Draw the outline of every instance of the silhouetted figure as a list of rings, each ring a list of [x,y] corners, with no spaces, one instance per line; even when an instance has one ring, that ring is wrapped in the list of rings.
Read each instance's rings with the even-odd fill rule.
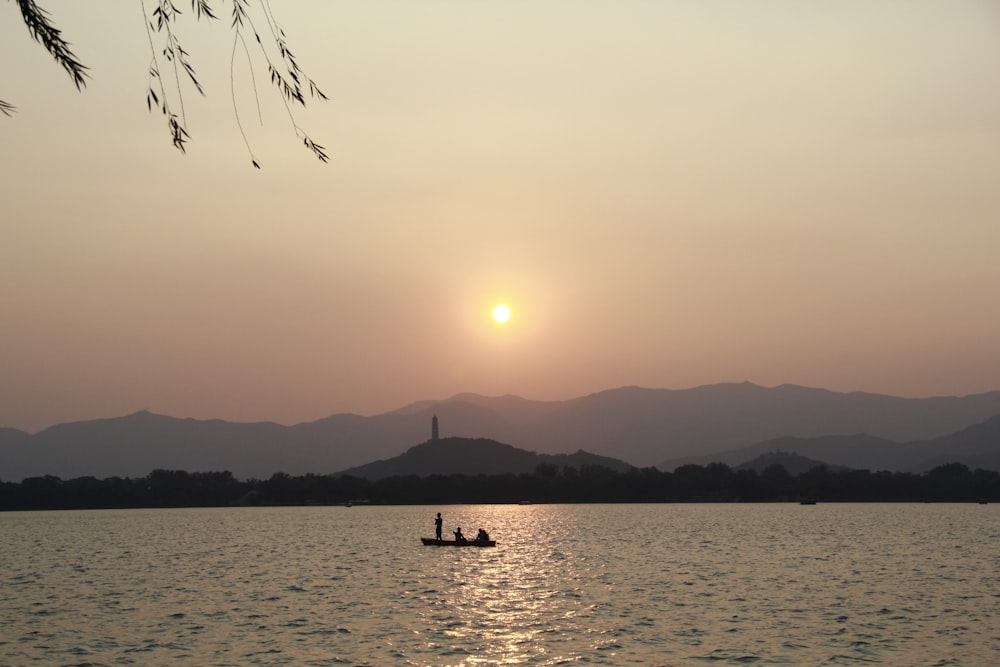
[[[467,540],[461,531],[460,526],[454,531],[455,541],[458,542],[467,542]]]
[[[475,539],[476,542],[489,542],[490,538],[488,534],[484,529],[480,528],[478,531],[477,537]]]
[[[435,532],[437,541],[442,539],[442,531],[443,521],[441,513],[439,512],[436,517],[434,522],[435,524]]]

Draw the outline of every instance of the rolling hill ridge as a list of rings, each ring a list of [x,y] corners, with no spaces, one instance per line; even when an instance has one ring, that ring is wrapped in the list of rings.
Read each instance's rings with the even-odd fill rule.
[[[463,474],[467,475],[515,473],[532,473],[540,465],[551,465],[561,470],[565,467],[581,468],[589,465],[602,466],[620,472],[628,471],[632,466],[616,459],[594,455],[581,451],[571,454],[538,454],[484,438],[462,438],[452,437],[429,441],[415,446],[398,456],[342,471],[338,474],[377,479],[399,475],[414,475],[421,476]]]

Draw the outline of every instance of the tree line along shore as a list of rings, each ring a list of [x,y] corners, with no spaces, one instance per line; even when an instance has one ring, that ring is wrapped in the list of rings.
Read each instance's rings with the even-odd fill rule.
[[[822,466],[795,476],[776,464],[760,472],[717,464],[683,466],[671,472],[648,468],[619,472],[600,466],[566,467],[539,465],[532,473],[463,475],[396,476],[375,480],[343,475],[307,474],[299,477],[277,472],[267,479],[238,480],[229,472],[193,472],[158,469],[141,478],[106,478],[82,477],[66,480],[53,476],[30,477],[18,482],[0,482],[0,510],[35,510],[363,504],[406,505],[477,503],[634,503],[711,502],[1000,502],[1000,472],[970,468],[958,463],[945,464],[923,474],[860,470],[832,471]]]

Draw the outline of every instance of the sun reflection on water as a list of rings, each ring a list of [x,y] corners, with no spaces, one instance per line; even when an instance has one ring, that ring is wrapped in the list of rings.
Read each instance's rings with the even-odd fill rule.
[[[610,591],[599,575],[609,564],[588,560],[574,549],[580,538],[574,512],[567,512],[565,506],[477,506],[478,520],[489,526],[491,534],[500,543],[497,549],[460,549],[455,556],[449,577],[452,594],[448,603],[450,616],[443,632],[452,646],[464,646],[468,654],[456,657],[455,665],[492,664],[555,664],[573,660],[572,652],[552,651],[562,641],[579,643],[580,636],[594,635],[598,645],[600,636],[609,630],[596,624],[593,612]]]

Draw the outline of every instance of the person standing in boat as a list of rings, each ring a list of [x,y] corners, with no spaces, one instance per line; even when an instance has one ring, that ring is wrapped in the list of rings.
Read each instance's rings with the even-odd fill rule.
[[[454,532],[455,542],[467,542],[467,540],[461,531],[459,526]]]
[[[441,513],[439,512],[436,517],[434,522],[435,524],[435,533],[437,541],[442,539],[442,531],[443,521]]]

